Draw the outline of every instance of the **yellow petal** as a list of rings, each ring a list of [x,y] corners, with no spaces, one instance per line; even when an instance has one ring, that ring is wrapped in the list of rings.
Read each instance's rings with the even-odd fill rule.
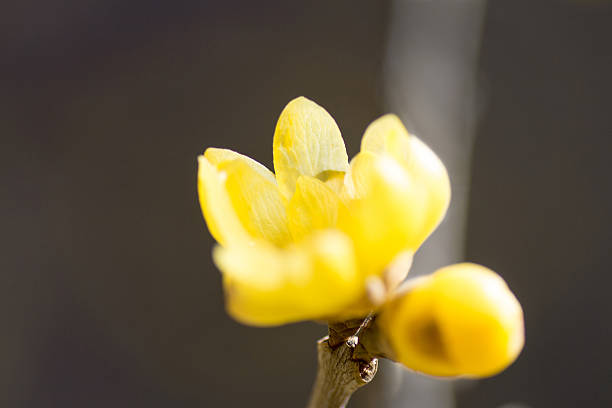
[[[249,233],[245,230],[232,205],[219,173],[215,166],[208,161],[204,156],[198,156],[198,162],[199,166],[198,171],[198,192],[201,209],[209,230],[211,234],[220,244],[225,245],[239,241],[244,241],[250,239]]]
[[[379,154],[386,153],[391,155],[400,161],[408,157],[410,151],[408,142],[411,136],[405,128],[399,118],[393,114],[387,114],[372,122],[366,129],[361,142],[361,151],[368,151]]]
[[[344,321],[365,316],[373,310],[379,309],[396,291],[398,287],[409,272],[412,262],[412,253],[408,251],[398,254],[385,269],[382,275],[374,275],[364,276],[360,270],[360,279],[364,279],[364,291],[361,297],[341,312],[334,321]]]
[[[252,239],[264,239],[282,247],[292,240],[287,225],[286,213],[273,174],[262,165],[247,157],[226,149],[207,149],[203,157],[199,158],[200,168],[198,181],[200,201],[205,218],[212,235],[223,245],[236,241],[242,241]]]
[[[337,220],[338,209],[341,204],[339,197],[327,184],[315,178],[307,176],[300,176],[297,180],[295,192],[288,204],[287,209],[290,230],[294,239],[298,240],[315,230],[330,228],[335,227]]]
[[[216,247],[213,253],[216,264],[223,273],[227,310],[234,318],[242,323],[259,326],[271,326],[304,320],[321,319],[337,315],[356,299],[363,291],[363,282],[356,278],[356,269],[352,245],[349,239],[338,231],[330,230],[313,233],[305,240],[281,250],[266,243],[257,243],[251,246]]]
[[[414,252],[425,238],[424,219],[426,201],[423,188],[412,181],[405,169],[392,158],[386,155],[378,155],[368,152],[361,152],[352,160],[350,173],[356,197],[347,204],[347,210],[339,213],[338,227],[353,239],[361,268],[366,275],[376,274],[381,275],[396,256],[405,251]]]
[[[214,148],[207,148],[203,156],[213,165],[218,168],[225,163],[235,160],[239,160],[245,163],[260,175],[271,182],[275,182],[275,177],[273,173],[263,165],[247,156],[241,154],[228,149]]]
[[[366,130],[362,139],[361,150],[379,154],[388,154],[395,158],[409,173],[413,182],[423,185],[427,192],[427,206],[428,210],[425,216],[425,227],[427,231],[426,237],[433,231],[443,218],[448,207],[451,195],[449,178],[445,166],[431,149],[415,136],[409,134],[397,116],[388,114],[372,122]]]
[[[319,105],[303,97],[298,97],[290,102],[283,110],[276,125],[273,144],[274,167],[281,195],[287,202],[293,194],[298,177],[304,175],[319,178],[328,178],[330,173],[337,172],[345,172],[348,168],[348,159],[344,143],[337,125],[332,117]]]
[[[384,183],[384,179],[377,168],[380,162],[377,155],[368,151],[362,151],[351,160],[349,170],[346,175],[345,179],[345,183],[352,197],[358,199],[364,198],[374,187],[380,177]],[[404,172],[399,170],[398,174],[402,176]],[[403,184],[401,181],[397,184]]]
[[[224,163],[219,167],[219,171],[225,176],[225,186],[234,209],[243,226],[252,237],[266,240],[278,246],[287,245],[292,239],[288,228],[286,212],[275,181],[262,176],[249,165],[241,160],[235,160]]]
[[[407,293],[385,306],[379,317],[381,327],[389,339],[397,359],[408,367],[427,374],[439,376],[465,376],[480,377],[493,375],[503,370],[516,359],[524,344],[523,314],[520,304],[501,277],[485,267],[468,263],[447,266],[421,280]]]

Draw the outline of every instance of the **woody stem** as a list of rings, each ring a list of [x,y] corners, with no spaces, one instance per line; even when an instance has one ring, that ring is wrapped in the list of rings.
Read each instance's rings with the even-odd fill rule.
[[[344,343],[332,348],[328,341],[328,335],[317,342],[318,355],[318,371],[309,403],[308,408],[344,408],[352,395],[358,388],[370,382],[376,373],[378,362],[374,359],[367,363],[362,361],[352,359],[353,348]]]
[[[373,378],[377,371],[378,359],[362,354],[359,358],[355,357],[360,334],[367,326],[371,319],[370,315],[366,320],[340,323],[330,323],[329,328],[330,335],[323,338],[317,342],[318,358],[318,369],[310,400],[307,408],[343,408],[356,390],[370,382]],[[358,328],[355,330],[356,323]]]

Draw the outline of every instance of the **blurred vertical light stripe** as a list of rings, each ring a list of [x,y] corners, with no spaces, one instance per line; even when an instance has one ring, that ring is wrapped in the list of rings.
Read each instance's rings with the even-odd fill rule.
[[[416,256],[412,276],[431,272],[438,267],[463,260],[471,155],[479,102],[477,69],[478,57],[486,5],[485,0],[460,0],[415,1],[394,0],[391,8],[384,74],[384,92],[386,111],[397,112],[410,131],[423,139],[441,157],[449,172],[453,194],[448,214],[438,229],[427,241]],[[392,369],[391,363],[381,371],[378,392],[383,388],[387,407],[448,408],[454,406],[453,383],[410,373],[402,369]]]

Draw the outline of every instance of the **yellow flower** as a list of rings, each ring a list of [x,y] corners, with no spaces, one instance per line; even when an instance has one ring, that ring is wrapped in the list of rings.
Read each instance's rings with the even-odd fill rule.
[[[411,369],[435,376],[459,376],[482,377],[495,374],[503,370],[516,359],[524,344],[523,312],[519,303],[502,278],[485,267],[468,262],[445,267],[424,278],[417,278],[412,288],[383,307],[377,320],[383,332],[389,340],[395,359]]]
[[[409,134],[396,116],[387,115],[375,121],[366,129],[359,154],[349,163],[341,133],[332,117],[320,106],[302,96],[291,101],[282,112],[275,130],[273,144],[274,174],[254,160],[229,150],[209,148],[199,157],[198,190],[203,214],[210,231],[219,244],[213,251],[214,261],[222,272],[228,312],[240,322],[255,325],[276,325],[302,320],[355,317],[379,303],[404,278],[397,265],[406,266],[406,262],[443,218],[450,199],[450,187],[446,169],[434,153],[416,137]]]

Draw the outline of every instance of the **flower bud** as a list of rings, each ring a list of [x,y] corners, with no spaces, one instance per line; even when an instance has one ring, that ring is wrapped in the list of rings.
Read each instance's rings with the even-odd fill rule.
[[[393,357],[407,367],[426,374],[437,376],[456,376],[483,377],[493,375],[503,370],[517,358],[524,344],[524,330],[522,309],[518,301],[501,277],[485,267],[468,262],[445,267],[426,277],[418,279],[407,292],[399,296],[383,308],[377,320],[393,351]]]

